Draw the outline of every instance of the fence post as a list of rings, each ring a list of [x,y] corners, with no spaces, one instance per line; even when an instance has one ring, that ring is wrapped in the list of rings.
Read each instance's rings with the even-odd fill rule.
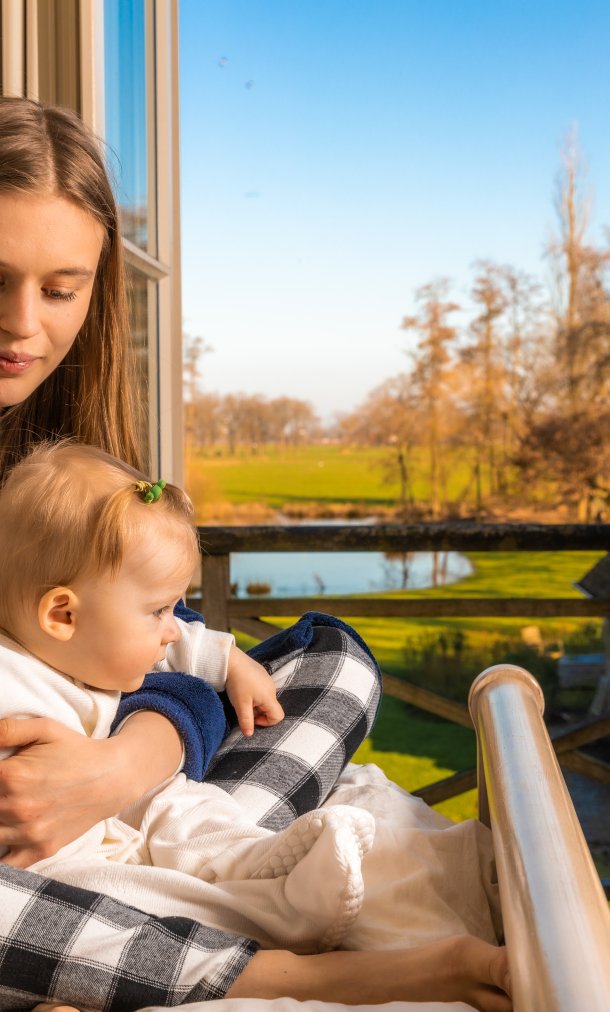
[[[202,573],[202,611],[206,624],[209,628],[221,631],[230,631],[229,607],[230,587],[230,555],[203,556]]]

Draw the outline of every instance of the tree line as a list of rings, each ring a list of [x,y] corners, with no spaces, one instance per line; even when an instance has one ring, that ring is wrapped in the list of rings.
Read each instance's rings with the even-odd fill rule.
[[[544,286],[539,279],[511,266],[482,259],[474,264],[467,308],[454,300],[449,279],[435,279],[415,290],[414,310],[399,323],[409,340],[408,368],[371,391],[364,403],[339,419],[328,436],[352,445],[384,446],[388,477],[399,483],[400,512],[407,518],[423,508],[414,501],[413,479],[424,463],[430,494],[424,512],[436,519],[450,510],[447,493],[448,473],[458,453],[468,464],[469,477],[462,496],[475,515],[525,499],[541,488],[554,503],[564,503],[579,520],[602,519],[610,491],[610,246],[591,243],[588,236],[590,206],[585,186],[586,177],[576,135],[573,131],[564,142],[555,198],[558,228],[545,251],[550,281]],[[191,363],[187,357],[187,435],[195,446],[225,445],[231,453],[240,444],[311,442],[325,434],[310,404],[288,397],[269,399],[256,395],[199,393],[197,364],[208,347],[190,344]]]
[[[241,447],[255,448],[271,444],[286,446],[315,442],[321,438],[324,429],[309,402],[286,396],[271,399],[259,394],[231,393],[223,395],[216,393],[200,393],[185,405],[185,426],[189,445],[206,451],[218,449],[232,455]]]
[[[414,314],[403,317],[401,328],[414,338],[410,369],[373,390],[365,402],[341,421],[342,437],[348,441],[391,446],[391,470],[400,483],[402,508],[406,514],[412,506],[413,455],[416,448],[425,447],[430,494],[429,513],[438,518],[448,509],[443,493],[456,449],[471,461],[469,490],[475,513],[490,504],[529,499],[529,493],[543,488],[582,520],[603,519],[610,490],[610,322],[609,247],[590,244],[587,235],[589,207],[584,187],[585,173],[575,134],[564,143],[556,196],[559,230],[546,249],[551,281],[545,289],[537,279],[512,267],[485,260],[476,262],[470,292],[472,310],[468,323],[459,327],[454,321],[460,307],[451,297],[449,281],[441,278],[417,289]]]

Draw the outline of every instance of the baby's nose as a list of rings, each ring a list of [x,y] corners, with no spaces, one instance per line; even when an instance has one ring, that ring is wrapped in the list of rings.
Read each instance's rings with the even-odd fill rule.
[[[164,632],[164,639],[163,641],[165,644],[175,642],[180,639],[181,633],[178,625],[172,615],[168,621],[167,625]]]

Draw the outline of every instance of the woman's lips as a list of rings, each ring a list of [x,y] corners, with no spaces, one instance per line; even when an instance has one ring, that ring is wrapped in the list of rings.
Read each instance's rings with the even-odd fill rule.
[[[17,375],[24,372],[36,362],[40,359],[35,356],[0,351],[0,371],[6,374]]]

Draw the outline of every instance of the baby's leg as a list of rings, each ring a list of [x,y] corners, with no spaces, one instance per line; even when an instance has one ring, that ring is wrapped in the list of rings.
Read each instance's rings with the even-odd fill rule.
[[[246,739],[236,727],[220,748],[210,766],[206,780],[231,794],[251,818],[260,825],[275,830],[282,829],[304,813],[320,807],[334,786],[339,775],[372,728],[381,695],[381,676],[376,662],[348,628],[324,624],[325,617],[312,614],[304,617],[293,629],[306,632],[307,646],[290,650],[292,639],[286,639],[286,649],[265,665],[276,682],[279,699],[285,711],[285,719],[272,727],[256,728],[253,736]]]
[[[279,945],[297,944],[302,948],[327,949],[339,944],[358,912],[363,899],[362,858],[372,844],[374,821],[370,814],[350,805],[307,813],[276,834],[247,820],[236,800],[215,786],[188,781],[181,775],[150,803],[142,824],[153,865],[191,876],[212,885],[223,885],[223,895],[241,898],[242,912]]]

